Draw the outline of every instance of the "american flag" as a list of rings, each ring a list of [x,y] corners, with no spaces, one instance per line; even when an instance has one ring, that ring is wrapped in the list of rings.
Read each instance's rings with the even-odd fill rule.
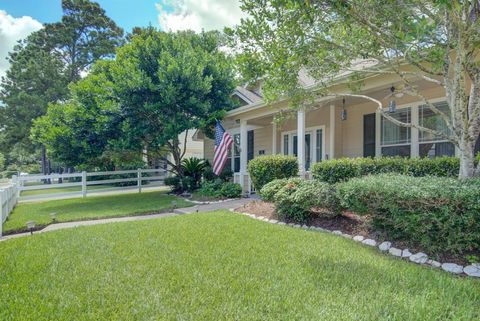
[[[215,175],[219,176],[223,169],[227,160],[228,156],[228,152],[233,142],[232,136],[224,130],[224,129],[218,120],[215,129],[215,139],[214,154],[213,167],[213,171]]]

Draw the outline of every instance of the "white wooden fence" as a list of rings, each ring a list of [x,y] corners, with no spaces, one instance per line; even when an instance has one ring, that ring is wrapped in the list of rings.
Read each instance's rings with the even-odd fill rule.
[[[15,186],[16,184],[17,196],[20,200],[31,200],[49,197],[80,196],[85,197],[90,193],[98,193],[115,191],[120,190],[137,189],[140,193],[143,187],[147,186],[163,186],[168,173],[163,169],[138,169],[136,170],[110,171],[96,172],[82,172],[61,174],[39,175],[24,175],[12,178]],[[23,196],[22,191],[29,191],[67,188],[68,187],[78,187],[78,190],[71,192],[48,192],[41,194],[29,195]],[[99,189],[88,190],[88,186],[97,186],[99,185],[106,185]],[[130,183],[126,186],[108,186],[120,183]],[[125,177],[118,177],[121,175]]]
[[[17,195],[16,186],[12,184],[7,186],[0,187],[0,204],[1,208],[0,219],[0,237],[2,236],[3,224],[6,220],[13,209],[17,203]]]

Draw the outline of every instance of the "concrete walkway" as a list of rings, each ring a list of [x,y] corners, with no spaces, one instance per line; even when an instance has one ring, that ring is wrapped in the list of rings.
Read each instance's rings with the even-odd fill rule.
[[[63,229],[74,228],[82,226],[87,226],[119,222],[139,221],[187,214],[199,212],[204,212],[225,209],[236,208],[253,200],[253,198],[248,198],[242,199],[228,201],[217,203],[201,205],[198,205],[191,207],[175,209],[173,213],[165,213],[145,215],[131,216],[93,220],[77,221],[51,224],[39,231],[34,232],[34,234],[49,232]],[[19,233],[17,234],[8,235],[0,237],[0,241],[4,241],[10,239],[28,236],[31,234],[29,233]]]

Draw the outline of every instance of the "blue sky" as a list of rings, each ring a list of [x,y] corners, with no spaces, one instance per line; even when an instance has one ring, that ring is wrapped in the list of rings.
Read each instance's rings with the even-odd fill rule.
[[[133,26],[148,26],[150,22],[153,25],[158,26],[158,17],[159,11],[155,5],[160,1],[152,0],[96,0],[111,18],[121,27],[126,31],[130,31]],[[13,17],[29,16],[42,23],[46,23],[59,21],[62,15],[61,8],[61,0],[0,0],[0,10],[4,10]],[[163,6],[164,11],[169,12],[173,11],[172,6]]]
[[[190,29],[198,32],[202,30],[221,30],[226,26],[236,25],[244,15],[239,6],[240,0],[96,0],[106,12],[108,16],[127,32],[136,26],[144,27],[150,25],[168,31],[174,31]],[[62,15],[61,0],[0,0],[0,78],[4,75],[9,66],[6,58],[18,40],[23,39],[31,33],[42,28],[42,24],[60,21]]]

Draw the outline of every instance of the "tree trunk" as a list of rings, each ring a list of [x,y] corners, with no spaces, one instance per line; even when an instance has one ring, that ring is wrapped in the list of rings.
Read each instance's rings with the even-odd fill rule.
[[[475,161],[475,152],[474,154],[475,146],[475,141],[471,142],[473,141],[463,139],[461,143],[460,150],[460,164],[459,179],[465,179],[474,177],[477,173],[476,174]]]

